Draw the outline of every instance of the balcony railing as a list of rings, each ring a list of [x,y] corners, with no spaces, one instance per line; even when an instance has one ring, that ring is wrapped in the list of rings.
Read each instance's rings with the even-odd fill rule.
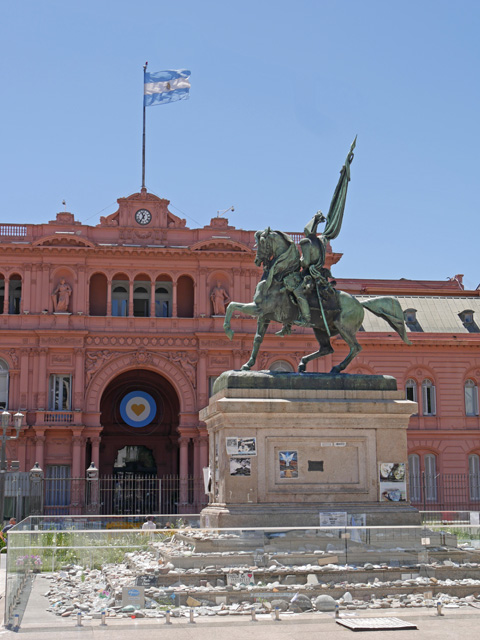
[[[36,421],[38,425],[45,424],[66,425],[75,423],[75,412],[69,411],[36,411]]]
[[[27,236],[27,225],[5,224],[0,224],[0,237],[17,238],[23,238]]]

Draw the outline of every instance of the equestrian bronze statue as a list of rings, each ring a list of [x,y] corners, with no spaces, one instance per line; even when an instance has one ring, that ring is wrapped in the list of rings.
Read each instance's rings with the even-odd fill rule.
[[[344,370],[362,348],[355,337],[363,322],[365,309],[382,318],[395,330],[406,344],[411,344],[407,337],[403,313],[399,303],[395,298],[383,296],[360,302],[350,294],[336,289],[330,271],[324,266],[328,242],[338,236],[342,223],[355,141],[340,172],[340,177],[331,202],[327,219],[319,211],[305,227],[305,237],[300,242],[301,256],[297,245],[288,234],[268,228],[255,234],[257,250],[255,264],[264,268],[264,274],[256,289],[252,303],[231,302],[227,307],[224,324],[225,333],[232,340],[234,333],[230,325],[233,312],[238,311],[257,318],[257,328],[250,358],[240,369],[247,370],[254,366],[264,336],[271,321],[280,322],[283,326],[278,335],[289,335],[292,325],[311,327],[319,344],[319,350],[301,358],[297,372],[304,373],[308,362],[334,352],[329,339],[339,334],[351,349],[342,362],[332,368],[331,373],[337,374]],[[318,236],[317,227],[320,222],[327,222],[324,231]]]

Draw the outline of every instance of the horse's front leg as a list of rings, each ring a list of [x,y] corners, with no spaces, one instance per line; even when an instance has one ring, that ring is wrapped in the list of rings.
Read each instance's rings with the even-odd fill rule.
[[[270,323],[270,320],[263,320],[259,319],[257,323],[257,328],[253,343],[253,348],[249,360],[241,368],[241,370],[250,370],[253,365],[255,364],[259,349],[262,342],[267,329]]]
[[[259,315],[259,309],[255,303],[248,303],[230,302],[226,310],[224,324],[224,330],[228,338],[232,341],[235,332],[231,329],[230,323],[234,311],[239,311],[248,315],[255,316]]]

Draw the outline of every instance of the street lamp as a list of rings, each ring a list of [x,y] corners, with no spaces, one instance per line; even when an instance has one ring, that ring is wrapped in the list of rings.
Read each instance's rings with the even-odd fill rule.
[[[15,436],[7,436],[7,431],[10,425],[11,415],[9,411],[2,411],[1,418],[2,431],[1,440],[0,469],[0,527],[3,528],[4,518],[5,485],[6,461],[6,447],[7,441],[18,439],[24,416],[24,414],[17,412],[13,417],[16,434]]]

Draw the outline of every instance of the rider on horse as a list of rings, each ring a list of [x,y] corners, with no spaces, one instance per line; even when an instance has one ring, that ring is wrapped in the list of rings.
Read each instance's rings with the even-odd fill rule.
[[[324,317],[323,307],[327,304],[331,311],[339,308],[336,300],[335,281],[329,281],[332,277],[330,270],[324,266],[328,239],[322,234],[318,237],[317,232],[318,224],[327,220],[319,210],[306,226],[304,230],[305,238],[300,241],[300,246],[302,253],[300,264],[302,271],[288,274],[283,280],[284,286],[294,297],[300,311],[299,316],[296,323],[302,326],[311,326],[311,314],[310,305],[307,296],[312,290],[316,290],[320,309]],[[285,324],[277,334],[283,336],[291,333],[291,324]]]
[[[330,271],[324,266],[328,242],[338,236],[342,224],[348,185],[350,178],[350,165],[354,156],[353,152],[356,142],[355,138],[345,162],[340,172],[340,176],[330,206],[327,218],[319,210],[306,226],[304,230],[305,238],[300,241],[300,246],[302,253],[300,264],[302,272],[292,272],[283,277],[284,286],[294,297],[300,311],[296,324],[303,326],[311,326],[311,311],[307,296],[312,289],[316,289],[319,307],[325,327],[328,332],[325,308],[331,311],[338,311],[338,304],[335,287],[336,283],[332,278]],[[283,336],[291,333],[291,324],[286,323],[277,334]],[[323,233],[318,236],[317,231],[318,224],[327,221]]]

